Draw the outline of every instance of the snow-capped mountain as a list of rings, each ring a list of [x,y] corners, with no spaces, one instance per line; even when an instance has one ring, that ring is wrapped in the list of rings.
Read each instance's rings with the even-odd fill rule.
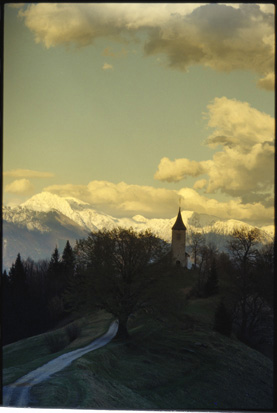
[[[3,207],[3,260],[2,267],[8,269],[12,264],[19,252],[23,258],[31,257],[35,260],[49,258],[55,247],[57,245],[60,250],[64,248],[66,242],[68,239],[73,246],[76,239],[85,238],[89,232],[64,215],[54,210],[46,212],[33,211],[20,207],[12,208]]]
[[[89,232],[104,228],[111,229],[119,226],[127,228],[132,226],[137,231],[149,229],[155,234],[167,242],[171,242],[171,229],[177,216],[170,219],[149,219],[137,214],[131,218],[116,218],[91,208],[90,204],[84,202],[72,197],[63,197],[47,192],[43,192],[34,196],[24,203],[16,207],[3,207],[3,266],[8,268],[15,259],[19,251],[24,259],[30,256],[34,259],[49,258],[56,244],[61,251],[68,239],[74,246],[75,240],[86,237]],[[234,220],[224,220],[212,215],[196,213],[192,211],[182,211],[182,217],[188,231],[188,244],[190,232],[202,232],[208,242],[213,242],[218,248],[222,249],[226,243],[226,237],[230,236],[234,228],[245,226],[249,229],[253,227],[240,221]],[[264,242],[270,242],[274,236],[274,225],[260,228],[262,237]]]

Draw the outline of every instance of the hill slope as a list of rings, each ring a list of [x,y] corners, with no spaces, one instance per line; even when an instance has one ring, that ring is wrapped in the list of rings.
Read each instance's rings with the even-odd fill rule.
[[[272,409],[273,391],[273,372],[272,363],[268,358],[244,345],[234,338],[228,338],[211,330],[211,323],[213,311],[217,303],[217,298],[191,300],[187,313],[181,320],[158,319],[138,313],[129,323],[131,339],[125,342],[113,341],[103,348],[92,352],[77,360],[45,382],[33,387],[31,393],[31,407],[105,409],[131,409],[188,410],[192,409],[219,410],[255,410]],[[12,381],[20,369],[22,373],[43,364],[48,356],[42,334],[4,347],[4,384]],[[103,324],[98,316],[93,324],[91,317],[86,317],[81,336],[64,351],[83,346],[92,338],[91,329],[94,325],[94,335],[106,328],[108,318],[102,312]]]

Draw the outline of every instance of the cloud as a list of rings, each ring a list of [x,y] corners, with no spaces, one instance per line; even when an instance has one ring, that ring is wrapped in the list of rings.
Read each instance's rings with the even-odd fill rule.
[[[260,3],[259,5],[261,10],[267,13],[270,13],[274,14],[275,12],[275,7],[274,3],[269,4],[271,3],[263,4],[265,3]]]
[[[61,196],[72,196],[89,203],[94,207],[113,215],[126,216],[131,216],[138,213],[147,214],[152,217],[163,217],[168,214],[171,209],[174,215],[178,202],[178,196],[176,192],[162,188],[154,188],[150,186],[129,185],[123,182],[116,184],[106,181],[97,181],[93,180],[87,185],[52,185],[43,189]]]
[[[15,8],[21,8],[26,4],[24,3],[11,3],[13,4],[8,4],[8,7]]]
[[[193,186],[193,189],[197,190],[198,189],[202,189],[207,185],[207,181],[206,179],[203,179],[196,181]]]
[[[53,173],[37,171],[25,169],[14,169],[16,170],[12,170],[3,172],[3,176],[7,177],[20,178],[50,178],[54,177],[54,174]]]
[[[112,70],[113,69],[113,65],[106,63],[104,63],[104,66],[103,64],[102,68],[104,71],[108,70]]]
[[[30,195],[34,192],[34,188],[30,181],[26,179],[18,179],[20,180],[16,180],[9,184],[5,186],[5,192],[15,194],[26,195]]]
[[[214,215],[224,219],[239,219],[258,224],[272,224],[274,213],[274,209],[272,205],[264,206],[259,202],[243,204],[240,199],[234,199],[228,202],[220,202],[216,200],[200,194],[192,188],[183,188],[179,190],[171,190],[163,188],[156,188],[149,186],[130,185],[124,182],[116,184],[106,181],[92,181],[87,185],[56,185],[48,186],[45,190],[63,197],[68,196],[72,196],[90,204],[95,208],[112,215],[120,217],[129,216],[140,214],[150,218],[170,218],[176,215],[176,211],[178,207],[179,198],[182,197],[182,207],[187,210]]]
[[[114,52],[110,47],[108,47],[103,50],[102,55],[105,56],[109,57],[116,58],[126,57],[128,53],[128,51],[124,48],[123,48],[119,51],[118,52]]]
[[[31,4],[26,10],[18,12],[20,17],[24,18],[26,26],[35,34],[35,42],[42,43],[48,48],[60,45],[65,45],[74,44],[77,46],[86,46],[94,43],[97,38],[104,37],[113,37],[122,42],[129,31],[132,36],[141,27],[152,26],[154,14],[161,22],[168,14],[162,6],[160,10],[150,5],[143,7],[137,4],[115,4],[109,3],[103,4],[51,3],[41,3],[37,4]],[[152,13],[148,13],[152,9]]]
[[[257,83],[258,87],[259,87],[262,89],[269,90],[267,91],[274,90],[275,86],[275,74],[273,73],[268,73],[265,77],[260,79]]]
[[[163,157],[160,162],[159,167],[158,165],[158,170],[155,175],[155,179],[163,181],[172,182],[178,182],[183,179],[184,179],[188,176],[196,177],[203,174],[207,171],[206,162],[202,162],[192,161],[188,159],[175,159],[174,161],[170,161],[167,157]]]
[[[136,31],[141,29],[157,27],[164,24],[170,17],[171,13],[181,11],[184,13],[188,13],[198,6],[192,4],[182,5],[160,4],[158,6],[154,4],[144,4],[132,3],[126,4],[100,3],[96,4],[60,3],[39,3],[29,5],[27,9],[19,11],[19,16],[23,18],[27,27],[34,33],[36,43],[42,43],[48,48],[63,44],[74,44],[78,46],[84,46],[92,44],[97,38],[114,36],[117,40],[126,42],[126,34],[134,35]]]
[[[220,202],[202,195],[190,188],[184,188],[179,191],[179,195],[183,198],[182,206],[186,209],[192,210],[196,212],[214,215],[224,219],[236,219],[255,223],[259,225],[264,222],[273,222],[274,214],[274,207],[265,207],[261,202],[251,203],[242,203],[240,199],[234,199],[227,202]]]
[[[208,106],[208,110],[207,114],[203,114],[208,118],[208,125],[210,128],[214,128],[214,132],[208,137],[207,142],[211,147],[215,147],[221,144],[230,148],[238,146],[242,149],[244,153],[248,152],[255,144],[268,141],[273,143],[275,122],[271,116],[252,107],[246,102],[242,102],[235,99],[227,99],[225,96],[220,98],[215,98]]]
[[[205,142],[214,149],[220,147],[211,160],[197,162],[183,158],[172,161],[167,158],[162,158],[154,179],[170,182],[178,182],[189,176],[196,177],[203,175],[208,177],[195,183],[195,189],[205,188],[205,193],[214,193],[219,192],[238,197],[245,201],[251,198],[253,202],[261,200],[261,193],[265,201],[272,191],[274,182],[274,119],[268,115],[251,107],[248,103],[222,97],[214,99],[212,103],[208,105],[208,111],[205,115],[208,119],[208,127],[215,129]]]
[[[239,8],[235,8],[231,5],[217,4],[207,4],[198,8],[188,15],[175,15],[170,22],[159,30],[152,31],[145,46],[145,51],[147,55],[162,53],[167,55],[169,67],[186,72],[192,65],[203,65],[218,71],[225,72],[236,70],[243,70],[254,71],[260,76],[272,79],[274,72],[274,23],[273,14],[263,12],[258,5],[250,4],[242,4]],[[263,82],[258,85],[263,88]],[[271,86],[267,83],[267,88]],[[172,24],[175,19],[175,25]]]
[[[73,45],[80,47],[93,44],[96,39],[105,37],[125,44],[134,39],[138,41],[140,33],[144,32],[145,44],[144,49],[146,55],[163,54],[168,58],[168,67],[186,72],[190,66],[203,65],[218,71],[229,72],[233,70],[244,70],[256,72],[260,77],[258,86],[269,90],[273,87],[274,73],[274,13],[270,7],[263,7],[253,4],[228,5],[220,4],[146,4],[132,3],[126,4],[100,3],[96,4],[60,3],[39,3],[29,5],[24,11],[20,9],[19,14],[24,20],[26,25],[34,34],[36,43],[42,43],[48,48],[60,45]],[[110,56],[113,51],[104,49]]]

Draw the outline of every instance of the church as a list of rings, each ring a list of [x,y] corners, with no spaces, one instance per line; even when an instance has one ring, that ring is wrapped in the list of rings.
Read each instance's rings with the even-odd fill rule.
[[[172,264],[186,268],[187,266],[187,257],[189,256],[186,252],[186,227],[183,221],[181,213],[181,208],[179,208],[179,210],[176,221],[173,226],[172,229],[172,241],[171,248],[172,260]]]

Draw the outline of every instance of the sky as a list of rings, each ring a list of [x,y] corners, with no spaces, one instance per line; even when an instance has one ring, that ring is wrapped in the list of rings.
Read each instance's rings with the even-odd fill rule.
[[[150,218],[173,218],[181,204],[182,209],[214,215],[224,219],[237,219],[259,226],[273,224],[274,208],[274,54],[274,8],[273,4],[155,3],[18,3],[5,5],[4,14],[3,194],[4,204],[14,206],[43,191],[78,198],[98,210],[118,217],[140,215]]]

